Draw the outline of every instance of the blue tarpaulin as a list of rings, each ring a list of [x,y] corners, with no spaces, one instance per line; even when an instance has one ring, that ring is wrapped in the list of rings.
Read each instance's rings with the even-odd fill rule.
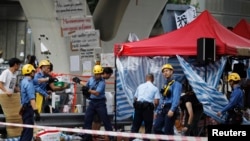
[[[226,57],[223,57],[219,60],[214,63],[210,63],[205,67],[191,65],[195,63],[195,59],[190,59],[186,60],[183,58],[177,55],[177,57],[164,57],[160,56],[152,57],[131,57],[133,56],[120,57],[116,59],[117,72],[116,75],[116,112],[116,116],[117,120],[121,120],[126,119],[132,117],[134,110],[132,104],[135,91],[138,85],[145,82],[145,77],[148,72],[154,74],[155,79],[154,83],[159,89],[163,87],[164,79],[161,72],[161,68],[164,64],[169,63],[173,65],[174,71],[174,77],[180,82],[184,85],[186,78],[192,87],[199,101],[203,104],[204,112],[207,115],[211,117],[219,122],[223,122],[225,121],[224,117],[217,117],[216,112],[222,109],[222,107],[226,105],[228,101],[225,95],[217,90],[218,85],[226,63]],[[243,123],[247,123],[246,121]]]

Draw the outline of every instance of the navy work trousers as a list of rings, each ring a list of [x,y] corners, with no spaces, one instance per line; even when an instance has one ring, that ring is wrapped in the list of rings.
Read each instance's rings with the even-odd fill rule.
[[[24,109],[22,116],[23,124],[32,125],[34,125],[34,112],[31,106],[26,106]],[[32,141],[33,135],[33,128],[28,128],[24,127],[22,131],[21,136],[19,141]]]
[[[111,131],[113,130],[112,127],[107,111],[106,105],[106,101],[105,99],[97,100],[92,99],[91,101],[90,99],[89,105],[86,111],[85,116],[84,125],[84,129],[90,129],[92,128],[92,124],[94,117],[95,114],[97,113],[104,125],[106,131]]]
[[[166,106],[162,111],[161,113],[157,113],[157,114],[153,128],[155,134],[159,134],[174,135],[174,126],[177,115],[178,110],[174,111],[174,115],[172,117],[168,117],[167,114],[170,109],[170,106]]]

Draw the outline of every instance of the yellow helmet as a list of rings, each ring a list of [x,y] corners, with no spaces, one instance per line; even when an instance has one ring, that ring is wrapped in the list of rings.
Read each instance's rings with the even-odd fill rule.
[[[101,65],[95,65],[93,69],[93,73],[96,74],[98,74],[103,73],[103,69]]]
[[[241,79],[238,73],[231,73],[230,75],[229,73],[228,80],[229,81],[231,80],[236,81],[240,81]]]
[[[50,62],[47,60],[41,60],[39,63],[39,67],[38,65],[39,69],[41,66],[50,65]]]
[[[30,74],[32,71],[35,71],[35,69],[33,65],[29,64],[25,64],[22,68],[22,75]]]
[[[164,69],[169,69],[173,70],[173,68],[171,64],[165,64],[164,66],[163,64],[162,71],[162,73]]]

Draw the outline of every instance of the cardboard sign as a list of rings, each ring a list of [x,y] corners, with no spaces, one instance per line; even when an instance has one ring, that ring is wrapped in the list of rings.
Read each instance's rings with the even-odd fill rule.
[[[94,25],[93,23],[92,16],[85,16],[87,17],[75,18],[66,18],[61,20],[61,32],[63,37],[67,37],[72,35],[74,33],[81,30],[90,30],[94,29]]]
[[[6,122],[13,123],[23,124],[22,123],[22,118],[19,114],[19,112],[21,107],[20,98],[20,93],[14,93],[10,96],[9,96],[6,94],[0,94],[0,101],[4,114],[6,118]],[[7,126],[7,133],[8,137],[13,137],[20,136],[23,128],[21,127],[11,126]]]
[[[83,31],[78,31],[74,33],[71,37],[71,46],[72,50],[79,50],[81,48],[85,48],[85,49],[87,48],[100,47],[100,35],[99,30],[87,30]]]
[[[58,19],[61,19],[74,16],[81,16],[86,15],[86,6],[85,2],[83,2],[80,0],[55,0],[55,9],[57,16]]]
[[[57,130],[45,130],[38,132],[36,136],[36,140],[43,141],[60,141],[60,132]]]

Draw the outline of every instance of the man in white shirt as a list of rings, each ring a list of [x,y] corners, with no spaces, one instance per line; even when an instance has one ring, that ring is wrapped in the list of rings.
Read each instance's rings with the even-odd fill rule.
[[[144,121],[145,129],[145,133],[147,134],[151,134],[152,132],[153,119],[154,115],[154,111],[155,107],[157,107],[159,103],[160,95],[159,89],[153,84],[154,80],[154,78],[153,74],[147,74],[146,77],[146,82],[143,83],[138,86],[134,95],[134,103],[133,103],[135,111],[131,130],[132,133],[138,133],[141,126]],[[130,141],[134,140],[134,138],[130,138]],[[149,141],[149,139],[144,139],[144,141]]]
[[[9,60],[9,68],[6,69],[1,73],[0,78],[0,94],[6,94],[11,97],[14,92],[18,92],[20,91],[18,86],[16,86],[17,78],[18,71],[20,66],[21,62],[18,58],[13,58]],[[7,136],[7,132],[5,127],[4,129],[0,130],[1,133],[3,137],[5,137]],[[1,105],[0,106],[0,114],[3,114],[3,111]]]
[[[1,73],[0,78],[0,94],[8,94],[10,96],[15,92],[19,92],[19,87],[16,86],[18,72],[17,72],[19,69],[21,62],[18,58],[11,58],[9,61],[9,68],[8,68]]]

